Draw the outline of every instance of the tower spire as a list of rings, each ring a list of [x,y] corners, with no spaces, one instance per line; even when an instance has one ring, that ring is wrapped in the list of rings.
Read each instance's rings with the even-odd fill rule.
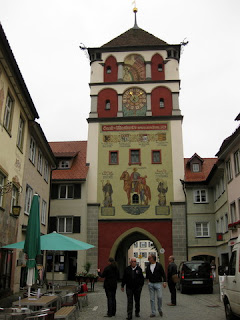
[[[134,3],[134,7],[133,10],[135,17],[134,27],[132,28],[137,29],[139,28],[137,24],[137,12],[138,10],[136,6],[136,0],[132,3]]]

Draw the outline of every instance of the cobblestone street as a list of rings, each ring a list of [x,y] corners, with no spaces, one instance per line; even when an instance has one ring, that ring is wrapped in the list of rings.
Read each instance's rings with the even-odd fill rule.
[[[170,294],[168,288],[163,290],[163,319],[186,320],[224,320],[225,316],[223,303],[220,300],[219,287],[215,285],[213,294],[194,293],[188,294],[182,294],[177,290],[177,307],[170,307],[166,305],[170,301]],[[80,315],[81,320],[103,319],[104,315],[106,315],[107,307],[106,309],[107,302],[102,283],[98,282],[95,287],[95,292],[90,292],[88,297],[89,301],[89,305],[84,307]],[[125,319],[127,314],[126,311],[127,302],[126,293],[121,292],[120,288],[120,284],[118,284],[117,297],[117,315],[112,319]],[[150,307],[149,294],[147,285],[145,282],[141,297],[141,306],[140,319],[150,319],[149,316],[151,312]],[[158,314],[155,318],[161,318]],[[133,319],[135,319],[134,314],[133,315]]]

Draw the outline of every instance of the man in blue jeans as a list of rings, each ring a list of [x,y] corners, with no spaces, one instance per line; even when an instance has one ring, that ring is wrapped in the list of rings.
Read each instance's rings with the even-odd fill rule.
[[[150,295],[151,313],[150,318],[157,316],[156,315],[155,300],[155,293],[157,296],[158,312],[161,317],[163,316],[162,307],[162,285],[165,289],[166,287],[166,276],[163,267],[160,263],[156,262],[156,257],[154,254],[150,254],[148,258],[149,263],[146,269],[146,277],[148,280],[148,286]]]

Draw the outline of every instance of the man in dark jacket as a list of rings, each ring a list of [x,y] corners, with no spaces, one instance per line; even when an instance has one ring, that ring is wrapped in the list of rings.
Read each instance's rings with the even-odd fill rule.
[[[139,266],[136,265],[136,258],[131,258],[130,262],[130,266],[127,267],[124,271],[124,273],[121,286],[121,289],[124,293],[124,287],[126,284],[127,304],[127,320],[131,320],[132,318],[133,306],[133,297],[135,301],[135,315],[136,317],[140,317],[139,312],[140,314],[140,299],[142,288],[144,284],[144,279],[143,275],[142,270]]]
[[[119,271],[117,267],[117,265],[113,258],[110,257],[108,260],[108,266],[105,267],[102,273],[101,274],[100,269],[97,270],[100,277],[105,278],[104,283],[104,287],[107,299],[107,306],[108,308],[107,315],[103,317],[111,317],[116,315],[116,298],[117,282],[119,278]]]
[[[167,275],[168,283],[169,290],[171,294],[171,303],[168,303],[169,306],[176,306],[176,283],[173,282],[172,277],[173,275],[177,274],[177,266],[174,262],[175,259],[174,256],[169,256],[169,262]]]
[[[160,263],[156,262],[156,256],[152,254],[148,256],[149,263],[146,269],[146,277],[148,280],[148,286],[150,295],[151,313],[150,317],[155,317],[156,315],[155,300],[155,292],[157,295],[158,310],[161,317],[163,316],[162,307],[162,281],[163,283],[163,287],[166,288],[166,276],[163,267]]]

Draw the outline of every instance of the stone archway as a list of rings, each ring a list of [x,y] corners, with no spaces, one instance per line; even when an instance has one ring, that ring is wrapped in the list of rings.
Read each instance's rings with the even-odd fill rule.
[[[135,242],[139,240],[148,240],[154,243],[154,245],[156,248],[158,252],[159,252],[162,247],[162,246],[158,239],[149,232],[144,229],[138,227],[134,227],[126,231],[117,238],[113,244],[110,252],[110,256],[115,258],[118,264],[119,269],[120,273],[120,277],[122,276],[124,268],[128,265],[127,257],[127,253],[130,246]],[[160,254],[159,257],[160,261],[164,266],[164,254]]]

